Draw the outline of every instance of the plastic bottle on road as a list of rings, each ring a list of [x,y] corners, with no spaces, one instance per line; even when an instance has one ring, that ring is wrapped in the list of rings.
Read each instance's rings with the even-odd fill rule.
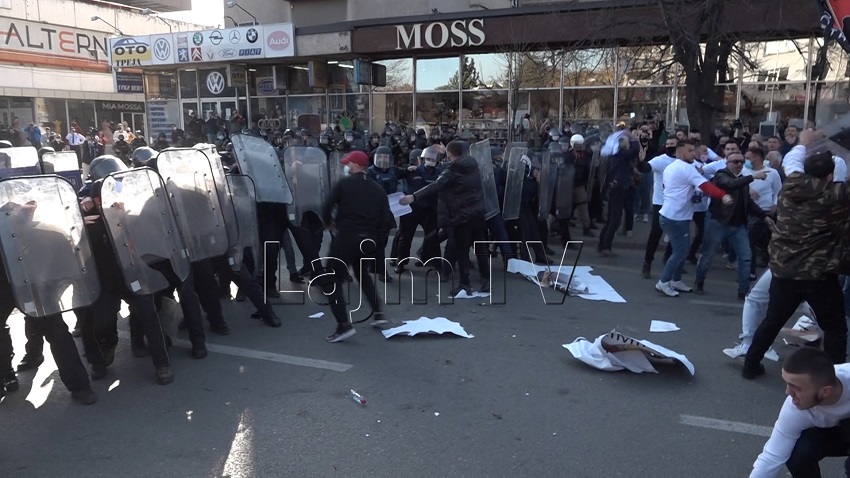
[[[360,405],[365,406],[366,404],[366,400],[364,397],[354,390],[350,390],[349,394],[348,395],[349,399]]]

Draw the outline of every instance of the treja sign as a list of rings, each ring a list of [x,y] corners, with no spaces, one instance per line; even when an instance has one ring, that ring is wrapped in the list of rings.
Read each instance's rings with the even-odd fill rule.
[[[411,26],[396,25],[397,36],[397,50],[440,49],[448,46],[453,47],[473,47],[482,45],[486,39],[483,19],[475,19],[471,20],[458,20],[450,22],[436,22],[428,24],[415,24]]]

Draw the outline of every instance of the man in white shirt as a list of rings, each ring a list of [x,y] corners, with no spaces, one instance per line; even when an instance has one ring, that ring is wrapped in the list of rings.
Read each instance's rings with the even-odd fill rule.
[[[81,148],[86,139],[77,129],[73,128],[66,137],[67,144],[69,145],[70,149],[76,153],[78,160],[78,165],[81,170],[82,168],[82,159]]]
[[[782,377],[786,384],[786,398],[769,439],[754,464],[750,478],[774,478],[778,476],[784,463],[793,478],[821,478],[819,463],[822,458],[848,456],[849,443],[845,437],[850,416],[850,392],[846,392],[850,384],[850,364],[834,365],[827,353],[811,347],[803,347],[794,352],[783,364]],[[850,470],[850,463],[845,460],[845,473]]]
[[[783,185],[778,172],[765,163],[765,154],[763,150],[758,148],[751,148],[745,154],[746,162],[742,175],[750,176],[755,172],[766,171],[766,177],[764,181],[755,181],[750,184],[750,194],[755,203],[767,214],[772,216],[775,212],[779,192]],[[756,280],[756,266],[760,252],[766,258],[761,262],[766,262],[767,248],[770,238],[770,230],[767,224],[763,219],[752,216],[750,220],[748,230],[751,251],[750,280]]]
[[[696,203],[701,202],[701,196],[694,193],[699,190],[713,198],[722,199],[725,204],[732,204],[732,197],[706,180],[693,165],[696,155],[694,144],[687,140],[677,143],[676,160],[664,169],[662,177],[663,189],[663,204],[659,212],[660,216],[659,220],[662,230],[668,237],[673,253],[667,261],[661,278],[654,288],[668,297],[676,297],[681,292],[690,292],[691,288],[681,281],[683,263],[688,253],[691,221]]]

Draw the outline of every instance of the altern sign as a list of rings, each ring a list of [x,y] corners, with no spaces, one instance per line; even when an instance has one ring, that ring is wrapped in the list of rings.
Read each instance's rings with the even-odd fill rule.
[[[437,49],[450,45],[452,47],[472,47],[482,45],[486,38],[484,31],[484,19],[474,19],[469,21],[459,20],[448,23],[437,22],[428,24],[415,24],[408,28],[402,25],[397,25],[397,50],[412,50],[428,48]]]

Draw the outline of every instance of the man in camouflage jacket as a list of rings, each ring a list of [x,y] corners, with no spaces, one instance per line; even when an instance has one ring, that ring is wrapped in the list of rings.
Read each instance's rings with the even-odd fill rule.
[[[773,233],[769,248],[772,279],[768,309],[765,317],[755,333],[745,361],[742,377],[750,379],[765,373],[761,360],[784,325],[802,301],[808,301],[817,317],[818,323],[825,333],[824,349],[836,364],[846,362],[847,326],[844,315],[844,297],[838,278],[839,267],[847,251],[848,223],[850,216],[846,186],[846,166],[840,157],[834,162],[831,154],[815,152],[810,148],[822,135],[812,130],[806,130],[800,134],[800,144],[794,147],[782,161],[787,178],[779,195],[776,222],[771,224]]]

